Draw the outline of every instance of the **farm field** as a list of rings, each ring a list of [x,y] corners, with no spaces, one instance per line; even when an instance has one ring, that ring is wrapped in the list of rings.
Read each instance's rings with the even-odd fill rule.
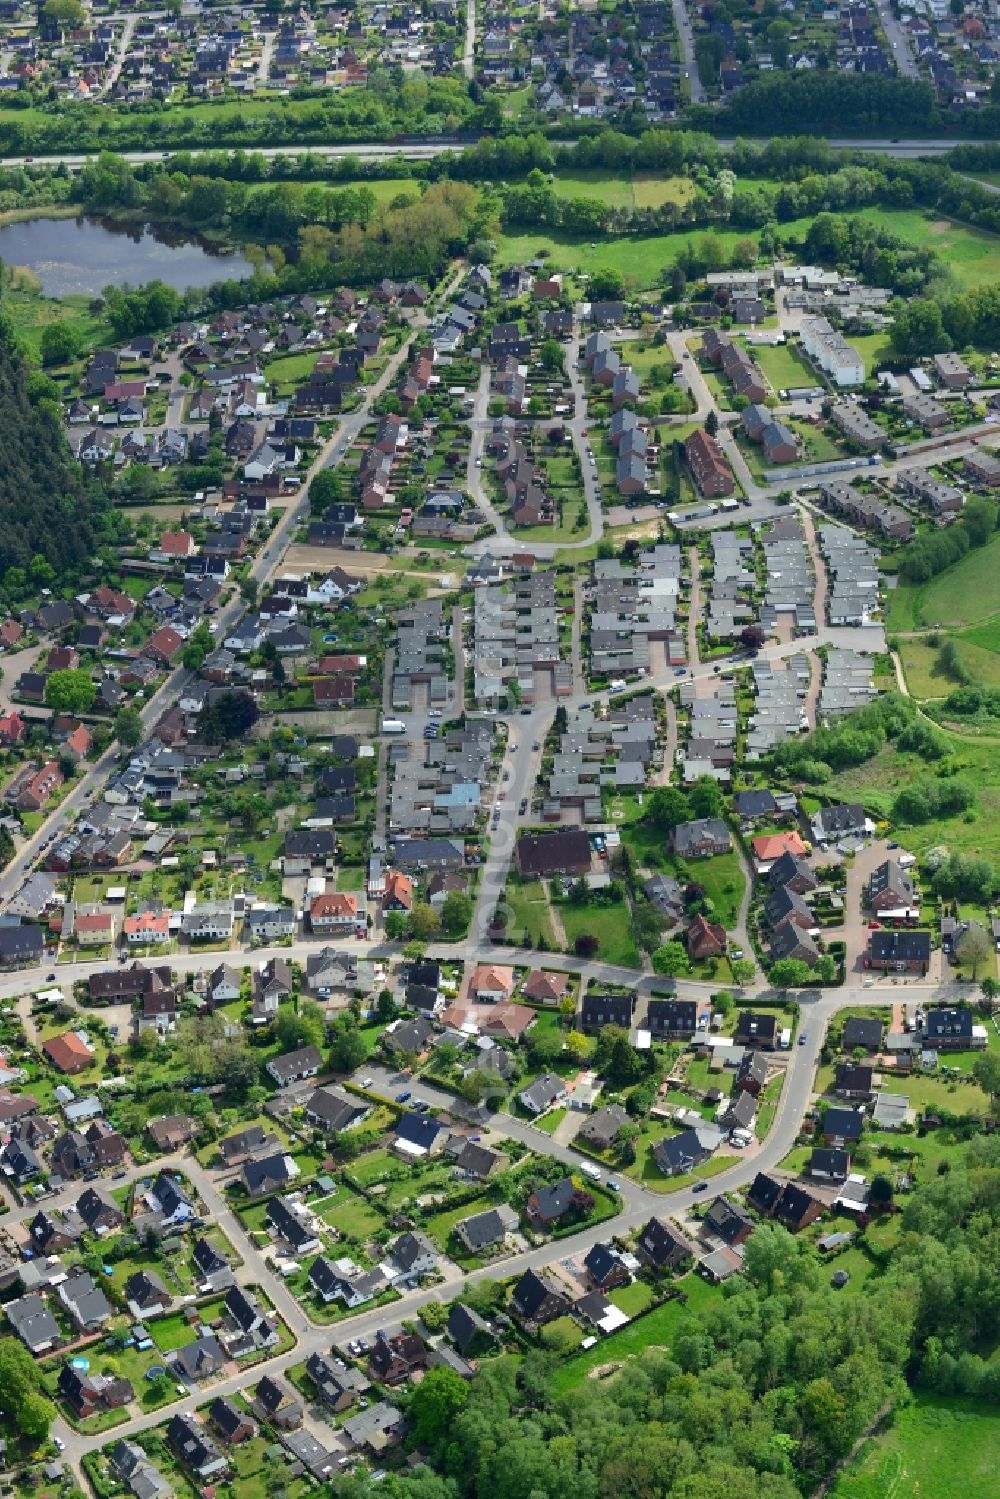
[[[831,1499],[919,1499],[932,1494],[938,1499],[991,1499],[996,1490],[996,1469],[1000,1459],[1000,1426],[995,1409],[982,1402],[956,1397],[917,1395],[910,1404],[897,1411],[889,1429],[865,1445],[859,1457],[844,1470],[831,1489]]]

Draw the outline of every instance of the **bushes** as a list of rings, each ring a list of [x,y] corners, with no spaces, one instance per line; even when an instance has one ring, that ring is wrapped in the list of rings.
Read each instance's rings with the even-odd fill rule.
[[[954,816],[971,808],[975,803],[975,793],[971,785],[959,778],[945,780],[920,777],[901,790],[895,798],[892,811],[893,819],[898,823],[917,825],[942,817]]]

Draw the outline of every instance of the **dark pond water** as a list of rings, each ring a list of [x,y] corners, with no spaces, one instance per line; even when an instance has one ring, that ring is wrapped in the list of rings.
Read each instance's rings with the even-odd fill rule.
[[[71,294],[98,295],[106,285],[127,282],[135,286],[158,278],[178,290],[203,287],[220,280],[244,277],[253,269],[239,253],[219,254],[200,240],[156,226],[115,223],[95,216],[70,219],[40,217],[0,226],[0,258],[9,265],[28,267],[40,277],[44,294],[55,297]]]

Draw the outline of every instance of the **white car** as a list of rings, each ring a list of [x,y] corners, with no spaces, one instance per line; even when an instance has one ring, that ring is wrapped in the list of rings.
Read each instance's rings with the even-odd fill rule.
[[[63,1439],[57,1436],[54,1436],[53,1440],[56,1447],[60,1452],[65,1450],[65,1443]]]

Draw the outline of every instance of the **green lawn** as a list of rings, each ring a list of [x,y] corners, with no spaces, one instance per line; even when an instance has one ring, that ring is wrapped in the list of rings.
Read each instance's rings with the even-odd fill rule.
[[[595,904],[574,905],[561,902],[558,908],[566,933],[568,945],[571,950],[577,936],[591,935],[597,938],[599,945],[598,958],[607,963],[638,967],[641,961],[632,934],[628,910],[622,901],[615,906],[599,906]]]
[[[713,916],[718,918],[728,929],[735,925],[744,889],[745,881],[735,851],[705,859],[688,862],[687,868],[690,878],[704,886],[708,897],[714,905]]]
[[[1000,1421],[993,1405],[964,1398],[919,1394],[895,1413],[891,1426],[865,1445],[857,1459],[837,1478],[830,1499],[944,1499],[993,1499],[997,1486],[997,1468],[1000,1463]]]
[[[698,235],[687,231],[647,236],[605,236],[596,241],[566,236],[547,229],[523,234],[502,234],[499,238],[499,259],[505,264],[525,261],[546,252],[551,258],[551,270],[592,274],[595,270],[613,266],[621,272],[630,290],[653,289],[661,284],[664,270],[674,263],[681,248]],[[865,208],[856,215],[888,230],[910,245],[932,247],[948,265],[960,286],[968,289],[1000,280],[1000,238],[983,231],[917,210]],[[812,223],[812,217],[793,220],[782,225],[782,237],[789,243],[804,236]],[[711,231],[728,254],[745,231],[724,228]]]
[[[1000,561],[1000,535],[987,545],[970,551],[958,562],[926,583],[915,587],[901,583],[891,592],[888,625],[889,631],[948,626],[961,627],[979,624],[998,612],[998,602],[996,583]]]
[[[538,1122],[538,1128],[550,1135],[554,1134],[556,1130],[569,1111],[567,1107],[559,1107],[548,1111]]]
[[[523,262],[546,251],[550,257],[550,270],[591,275],[597,270],[613,267],[621,272],[629,289],[637,291],[653,289],[661,284],[664,271],[673,264],[679,251],[689,238],[689,234],[670,234],[646,236],[605,236],[595,242],[571,237],[548,230],[541,229],[525,234],[502,234],[499,238],[499,261],[504,264]],[[720,230],[717,236],[728,252],[745,234],[735,230]]]
[[[334,1198],[323,1199],[325,1204],[319,1211],[323,1221],[343,1236],[360,1240],[365,1240],[384,1224],[382,1216],[367,1200],[343,1187]]]
[[[720,1293],[697,1276],[689,1275],[679,1285],[688,1297],[686,1305],[675,1299],[667,1302],[613,1334],[600,1340],[596,1346],[567,1360],[550,1374],[550,1386],[553,1396],[557,1397],[580,1384],[593,1368],[611,1363],[622,1362],[650,1347],[670,1346],[674,1337],[688,1325],[692,1315],[709,1305]]]
[[[511,913],[508,929],[513,936],[520,937],[525,930],[529,933],[532,945],[536,945],[541,935],[552,948],[557,947],[544,891],[540,881],[532,881],[522,884],[511,880],[507,887],[504,900]]]
[[[611,207],[628,209],[659,207],[668,202],[685,204],[694,196],[694,184],[689,178],[679,176],[669,177],[656,173],[637,173],[629,177],[595,168],[578,170],[572,173],[557,173],[552,185],[556,194],[563,198],[582,197],[597,199]]]
[[[817,375],[815,369],[796,347],[789,345],[774,346],[768,345],[753,346],[753,355],[775,393],[780,389],[806,385],[811,386],[817,384]]]
[[[869,378],[886,363],[891,354],[891,347],[884,332],[866,334],[851,334],[847,341],[861,356],[864,362],[866,378]]]
[[[611,1293],[609,1298],[616,1307],[630,1317],[634,1317],[647,1310],[651,1303],[653,1294],[652,1289],[646,1282],[635,1280],[628,1286],[619,1288]]]

